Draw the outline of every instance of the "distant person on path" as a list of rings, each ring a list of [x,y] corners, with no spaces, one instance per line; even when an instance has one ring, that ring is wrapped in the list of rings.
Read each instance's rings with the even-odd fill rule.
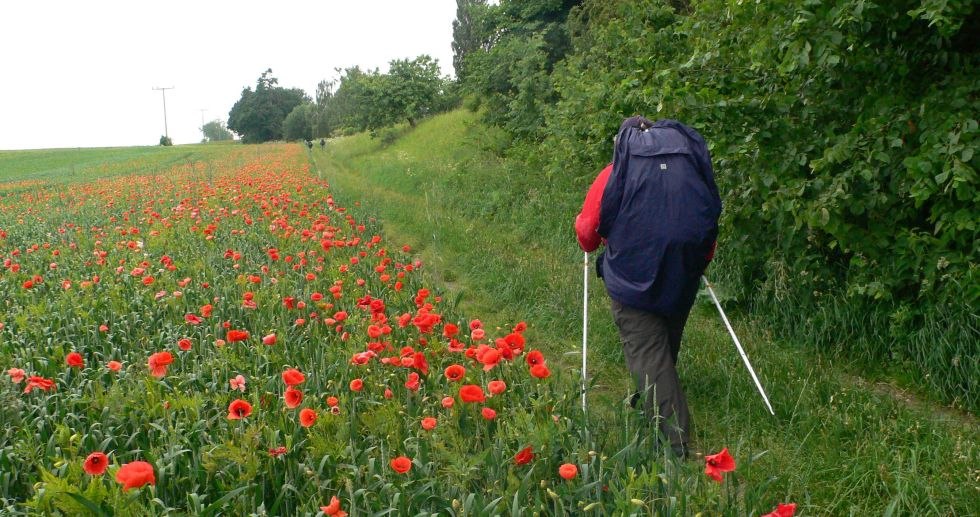
[[[575,228],[580,247],[587,252],[595,250],[604,242],[606,249],[597,259],[597,272],[604,282],[610,298],[613,318],[618,328],[627,366],[639,390],[632,399],[634,405],[642,399],[644,412],[656,423],[675,456],[687,457],[690,434],[689,410],[676,368],[683,330],[699,287],[700,277],[713,257],[716,242],[721,205],[705,140],[694,130],[674,120],[651,121],[639,116],[624,120],[617,134],[612,163],[602,170],[588,191],[581,213],[576,217]]]
[[[325,139],[321,138],[319,144],[322,151],[325,147],[325,143],[326,145]]]
[[[313,148],[313,144],[312,140],[305,140],[305,144],[311,152]]]

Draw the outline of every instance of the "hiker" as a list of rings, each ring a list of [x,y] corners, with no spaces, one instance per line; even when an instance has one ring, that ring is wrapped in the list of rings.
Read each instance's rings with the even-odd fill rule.
[[[305,140],[305,143],[310,151],[313,147],[313,143],[312,140]]]
[[[325,139],[321,138],[319,143],[321,150],[323,150],[326,144]]]
[[[616,138],[612,163],[602,170],[588,191],[581,213],[576,218],[575,227],[580,247],[588,253],[605,243],[605,249],[596,260],[597,274],[603,280],[610,298],[613,318],[618,328],[627,366],[638,386],[631,402],[635,405],[642,400],[645,414],[654,419],[674,455],[683,458],[688,455],[690,420],[687,403],[676,369],[682,333],[699,287],[699,279],[714,255],[721,204],[706,143],[696,131],[674,120],[651,121],[636,115],[623,121]]]

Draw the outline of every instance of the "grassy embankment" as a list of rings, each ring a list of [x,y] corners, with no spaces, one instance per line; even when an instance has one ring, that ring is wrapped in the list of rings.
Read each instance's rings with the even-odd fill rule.
[[[712,453],[726,445],[738,458],[757,458],[739,472],[751,484],[800,503],[803,514],[910,514],[965,515],[980,507],[980,471],[977,467],[979,430],[975,417],[912,400],[887,384],[862,381],[859,365],[781,341],[752,323],[750,315],[733,314],[735,326],[771,398],[777,417],[769,416],[712,306],[701,298],[686,329],[680,368],[695,422],[695,447]],[[478,315],[492,325],[528,320],[530,345],[562,360],[566,375],[575,376],[580,364],[582,293],[582,254],[575,244],[571,223],[595,170],[571,170],[561,177],[548,177],[528,166],[499,158],[493,151],[501,142],[492,130],[481,126],[474,114],[458,111],[428,120],[413,131],[406,130],[388,145],[364,134],[332,141],[325,151],[313,151],[314,170],[327,179],[339,199],[361,199],[367,211],[378,215],[390,237],[412,244],[426,260],[427,271],[465,314]],[[590,271],[590,372],[595,387],[590,391],[593,414],[599,419],[630,392],[615,331],[609,315],[605,293]],[[723,227],[722,231],[751,231]]]

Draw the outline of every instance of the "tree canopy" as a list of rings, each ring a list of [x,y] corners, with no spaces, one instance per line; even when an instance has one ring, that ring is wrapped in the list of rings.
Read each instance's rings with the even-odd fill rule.
[[[314,107],[308,103],[302,103],[293,108],[286,117],[283,123],[283,136],[285,140],[293,141],[296,140],[308,140],[313,138],[313,127],[312,122]]]
[[[215,119],[204,124],[201,129],[204,136],[204,141],[206,142],[225,141],[233,139],[233,134],[227,129],[222,121]]]
[[[438,62],[426,54],[413,59],[391,60],[387,74],[376,70],[366,71],[357,66],[338,71],[340,77],[335,81],[322,81],[317,90],[317,101],[312,119],[317,136],[324,136],[335,130],[372,131],[401,122],[414,126],[420,119],[431,114],[451,108],[457,103],[450,80],[440,75]]]
[[[283,123],[288,115],[296,106],[310,101],[303,89],[293,88],[289,89],[278,86],[278,80],[272,76],[272,70],[268,69],[259,77],[254,92],[251,87],[246,87],[242,92],[241,97],[232,108],[229,114],[227,127],[240,135],[244,143],[264,142],[283,138]]]

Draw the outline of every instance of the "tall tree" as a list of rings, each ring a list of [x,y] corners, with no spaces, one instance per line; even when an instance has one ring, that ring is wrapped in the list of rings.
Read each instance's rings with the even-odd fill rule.
[[[394,60],[390,62],[389,72],[379,84],[381,91],[374,92],[377,101],[384,101],[387,113],[385,117],[391,120],[407,120],[413,128],[417,120],[434,111],[437,98],[441,92],[445,83],[441,77],[438,62],[427,55],[422,55],[412,60]]]
[[[269,141],[283,138],[283,123],[286,117],[296,106],[309,101],[304,91],[296,88],[288,89],[278,86],[278,80],[272,76],[272,70],[268,69],[259,77],[254,92],[249,86],[244,89],[241,96],[229,113],[228,128],[241,135],[244,142],[249,143]]]
[[[287,115],[283,123],[283,138],[290,141],[297,140],[310,140],[313,136],[313,128],[311,123],[313,118],[314,108],[312,104],[305,103],[295,106],[292,111]]]
[[[204,124],[201,129],[204,136],[204,140],[207,142],[233,140],[233,135],[220,120],[215,119]]]
[[[486,112],[487,121],[504,128],[514,136],[538,138],[544,108],[557,100],[551,73],[555,66],[571,49],[567,20],[572,9],[581,4],[583,0],[501,0],[497,5],[487,6],[480,15],[479,32],[480,45],[463,57],[464,85],[466,90],[477,95],[489,108]]]
[[[453,40],[451,45],[453,52],[453,65],[457,81],[465,80],[466,73],[465,58],[476,50],[485,49],[488,37],[486,33],[488,6],[486,0],[457,0],[457,15],[452,24],[453,30]]]

